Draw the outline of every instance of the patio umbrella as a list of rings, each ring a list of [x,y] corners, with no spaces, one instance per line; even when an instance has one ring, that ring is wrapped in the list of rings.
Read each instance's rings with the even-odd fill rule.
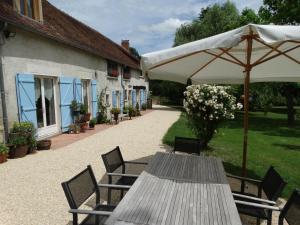
[[[249,24],[245,26],[217,35],[172,48],[146,54],[142,55],[142,67],[150,79],[156,79],[174,81],[184,83],[191,79],[192,83],[239,84],[244,84],[244,132],[243,153],[242,170],[243,176],[246,176],[247,151],[248,133],[249,89],[250,82],[300,82],[300,26],[286,26]]]

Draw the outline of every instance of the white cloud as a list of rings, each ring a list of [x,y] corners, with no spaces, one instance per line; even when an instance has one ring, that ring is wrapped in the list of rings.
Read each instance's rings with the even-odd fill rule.
[[[177,28],[181,26],[182,24],[190,22],[190,20],[181,20],[177,18],[169,18],[159,23],[147,25],[140,26],[139,29],[141,32],[150,33],[157,33],[161,35],[162,36],[164,36],[175,32]]]
[[[172,46],[174,37],[174,33],[177,27],[186,22],[190,21],[198,16],[202,8],[217,3],[223,3],[227,0],[137,0],[52,0],[48,0],[53,4],[70,15],[97,30],[119,44],[122,39],[129,39],[132,45],[141,53],[158,50],[162,48],[167,48]],[[240,10],[246,6],[257,9],[263,0],[232,0]]]

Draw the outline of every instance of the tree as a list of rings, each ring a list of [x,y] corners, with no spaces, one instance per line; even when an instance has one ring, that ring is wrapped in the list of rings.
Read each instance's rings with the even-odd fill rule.
[[[208,37],[213,35],[230,30],[234,28],[238,27],[239,19],[239,14],[237,9],[235,5],[228,1],[222,5],[216,4],[202,9],[200,13],[198,18],[194,20],[190,23],[184,24],[179,27],[175,33],[174,46],[176,46],[193,41]]]
[[[259,10],[259,14],[262,19],[264,23],[285,24],[299,24],[300,22],[300,0],[264,0],[263,2],[263,6],[261,6]]]
[[[141,57],[139,53],[134,47],[130,47],[129,49],[130,53],[138,59],[141,59]]]
[[[243,26],[249,24],[249,23],[260,24],[262,21],[260,17],[255,12],[255,11],[249,8],[244,8],[246,9],[243,9],[239,19],[239,26]]]
[[[186,85],[179,83],[169,81],[155,80],[150,80],[150,85],[149,83],[150,90],[153,96],[155,96],[166,97],[168,100],[170,104],[181,105],[182,103],[183,97],[183,93],[185,89]]]
[[[264,23],[285,24],[300,24],[300,0],[264,0],[263,5],[259,10],[259,14],[262,19]],[[288,121],[288,126],[293,126],[295,121],[295,116],[294,101],[297,96],[300,92],[300,88],[299,84],[295,83],[279,83],[278,86],[278,90],[286,97]]]

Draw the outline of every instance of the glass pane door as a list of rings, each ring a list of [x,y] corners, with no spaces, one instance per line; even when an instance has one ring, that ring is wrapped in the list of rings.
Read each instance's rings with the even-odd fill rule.
[[[44,94],[45,108],[46,126],[54,125],[56,123],[55,118],[55,107],[54,96],[53,83],[53,79],[48,78],[44,78],[43,81],[44,90]]]
[[[40,128],[44,126],[43,115],[43,106],[42,93],[41,88],[42,90],[41,83],[41,79],[39,78],[35,78],[35,94],[36,98],[35,100],[36,106],[37,120],[38,128]]]
[[[89,81],[87,80],[82,80],[82,100],[83,104],[87,105],[89,107],[88,95],[88,91]]]
[[[37,77],[36,79],[35,77],[35,92],[36,100],[37,116],[38,128],[41,128],[49,126],[57,124],[56,123],[55,111],[54,90],[54,83],[53,79],[49,78],[41,78]]]

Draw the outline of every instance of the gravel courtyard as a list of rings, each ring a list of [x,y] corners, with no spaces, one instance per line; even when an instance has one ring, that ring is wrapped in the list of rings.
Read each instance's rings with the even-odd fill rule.
[[[71,219],[71,215],[67,212],[69,208],[61,186],[61,182],[67,180],[90,164],[92,165],[97,179],[99,179],[104,175],[105,171],[100,155],[110,150],[119,145],[126,160],[132,160],[144,157],[153,154],[157,151],[165,151],[165,147],[161,143],[161,139],[169,127],[179,118],[180,112],[166,107],[160,107],[154,111],[134,120],[128,120],[84,139],[62,148],[54,150],[38,152],[37,154],[29,155],[24,158],[11,160],[8,162],[0,165],[0,225],[67,225]]]

